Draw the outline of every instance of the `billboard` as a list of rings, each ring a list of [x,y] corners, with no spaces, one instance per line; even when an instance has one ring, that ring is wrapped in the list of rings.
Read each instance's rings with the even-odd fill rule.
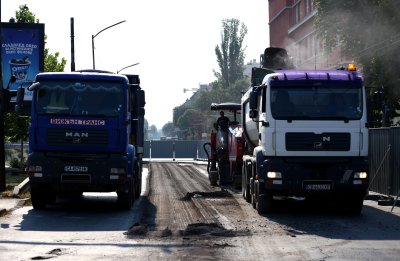
[[[1,23],[1,52],[2,72],[3,88],[9,87],[9,90],[16,90],[23,84],[34,80],[36,75],[44,70],[44,24],[14,23]],[[32,100],[32,93],[28,91],[25,94],[25,100]],[[9,82],[12,75],[16,76],[16,80],[13,84]]]

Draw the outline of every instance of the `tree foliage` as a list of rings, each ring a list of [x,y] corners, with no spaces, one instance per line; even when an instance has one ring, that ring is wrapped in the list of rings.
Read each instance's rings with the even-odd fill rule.
[[[245,57],[243,43],[244,38],[247,33],[247,27],[237,19],[225,19],[222,21],[221,44],[216,46],[215,51],[217,57],[217,61],[221,72],[215,72],[217,79],[221,81],[223,85],[222,86],[226,88],[237,80],[243,78],[244,59]]]
[[[383,89],[385,98],[387,104],[395,105],[399,106],[400,94],[400,76],[398,72],[400,65],[400,55],[398,51],[400,44],[400,12],[398,12],[398,2],[389,0],[356,0],[352,1],[340,0],[316,0],[316,18],[315,23],[318,34],[323,41],[326,51],[330,51],[338,45],[345,55],[354,59],[356,63],[362,66],[367,88],[368,86],[371,94],[378,89]]]
[[[215,49],[216,58],[220,68],[220,72],[214,72],[217,80],[213,82],[211,90],[204,91],[200,90],[196,98],[190,105],[186,103],[180,106],[174,108],[173,115],[173,124],[181,130],[178,134],[180,139],[199,139],[201,136],[201,132],[210,132],[213,127],[213,124],[218,116],[217,112],[211,112],[210,107],[211,103],[233,102],[240,103],[241,96],[241,92],[247,90],[250,84],[250,80],[243,75],[244,67],[244,53],[243,42],[244,38],[247,33],[247,27],[237,19],[222,20],[221,45],[217,45]]]
[[[44,53],[44,71],[49,72],[63,72],[66,64],[66,59],[62,57],[60,61],[59,60],[59,52],[53,53],[55,54],[50,53],[48,48],[45,48]],[[17,23],[39,23],[39,19],[37,19],[35,14],[31,11],[27,5],[21,5],[17,11],[15,13],[16,20],[14,21]],[[46,37],[45,35],[45,45],[46,43],[47,35]]]
[[[225,89],[213,87],[211,91],[202,91],[197,99],[193,103],[191,106],[184,105],[174,108],[174,124],[182,130],[186,130],[185,132],[181,132],[179,138],[200,138],[200,131],[210,132],[213,127],[213,124],[218,116],[216,112],[211,112],[211,103],[215,103],[230,102],[239,103],[242,95],[241,93],[249,88],[250,82],[248,78],[243,78],[238,80],[227,88]]]
[[[166,123],[162,128],[162,131],[164,135],[165,136],[170,137],[174,137],[176,135],[175,128],[174,124],[171,122]]]

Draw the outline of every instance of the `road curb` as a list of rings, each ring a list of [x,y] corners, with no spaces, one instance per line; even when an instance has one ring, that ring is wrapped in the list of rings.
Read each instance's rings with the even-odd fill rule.
[[[27,179],[24,179],[21,183],[14,187],[12,195],[15,196],[20,195],[18,194],[26,192],[28,191],[30,187],[29,186],[29,178],[25,178]]]

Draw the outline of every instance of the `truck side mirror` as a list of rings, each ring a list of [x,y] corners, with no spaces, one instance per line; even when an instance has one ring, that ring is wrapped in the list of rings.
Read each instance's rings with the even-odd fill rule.
[[[257,107],[258,99],[258,93],[253,91],[251,92],[250,93],[249,102],[249,106],[250,110],[256,110],[258,106]]]
[[[249,112],[249,116],[252,120],[253,119],[258,117],[258,111],[254,109],[251,109]]]

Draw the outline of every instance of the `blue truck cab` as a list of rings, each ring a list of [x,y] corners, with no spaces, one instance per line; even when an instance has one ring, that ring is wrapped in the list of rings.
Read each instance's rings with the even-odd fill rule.
[[[29,132],[29,144],[28,171],[31,193],[32,204],[34,208],[43,208],[48,204],[54,203],[57,197],[63,195],[81,196],[83,192],[117,192],[118,202],[123,209],[130,209],[135,199],[140,197],[142,169],[144,108],[145,104],[144,92],[140,87],[139,77],[135,75],[121,75],[108,72],[91,70],[66,73],[41,73],[36,76],[35,83],[28,88],[33,92],[31,110],[31,118]]]

